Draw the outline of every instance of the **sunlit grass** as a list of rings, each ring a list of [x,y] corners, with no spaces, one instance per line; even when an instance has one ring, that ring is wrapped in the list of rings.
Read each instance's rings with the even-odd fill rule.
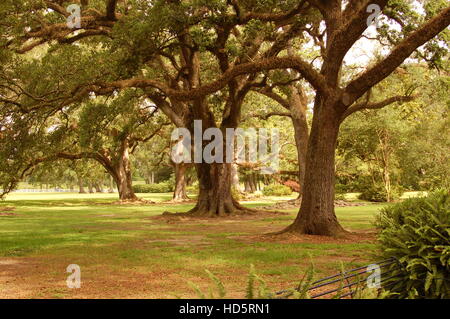
[[[250,264],[254,264],[269,281],[277,279],[295,283],[311,262],[315,262],[318,276],[339,270],[341,261],[349,267],[362,265],[372,260],[375,247],[375,242],[343,243],[319,243],[313,242],[283,243],[240,240],[242,236],[263,234],[269,227],[273,231],[280,230],[292,222],[297,213],[297,209],[288,210],[288,215],[247,220],[235,220],[224,223],[220,219],[191,221],[186,224],[169,223],[162,219],[151,219],[165,211],[184,212],[193,207],[194,203],[175,205],[163,202],[171,199],[171,194],[139,194],[140,197],[158,202],[152,205],[116,204],[118,194],[24,193],[13,193],[4,201],[0,203],[0,207],[15,207],[14,215],[0,217],[0,258],[18,258],[31,257],[43,263],[64,261],[83,264],[86,273],[100,266],[124,273],[133,272],[146,273],[161,269],[186,277],[204,275],[204,269],[212,269],[217,275],[228,276],[232,273],[245,274]],[[374,217],[382,205],[336,208],[336,213],[343,227],[354,230],[366,230],[372,228]],[[295,197],[260,199],[242,203],[251,207],[266,206],[281,200]],[[185,291],[186,283],[180,283],[179,294]],[[48,277],[56,270],[49,265]],[[242,283],[243,278],[235,278]]]

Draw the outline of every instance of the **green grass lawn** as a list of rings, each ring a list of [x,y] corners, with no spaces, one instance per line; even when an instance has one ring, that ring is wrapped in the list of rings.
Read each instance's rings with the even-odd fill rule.
[[[274,290],[293,287],[313,260],[318,278],[339,271],[341,262],[347,268],[359,266],[374,261],[375,237],[372,221],[382,205],[336,208],[338,218],[344,227],[354,232],[349,238],[336,239],[314,236],[262,236],[280,230],[293,220],[298,210],[291,210],[285,215],[260,215],[250,218],[208,219],[169,218],[161,217],[162,211],[183,212],[192,207],[193,203],[176,205],[163,202],[171,198],[171,194],[139,194],[140,197],[158,202],[153,205],[116,205],[117,194],[24,193],[12,193],[0,206],[0,298],[170,298],[174,296],[195,297],[195,292],[187,285],[190,280],[205,289],[211,284],[204,270],[209,269],[223,281],[231,298],[244,296],[245,283],[250,264],[254,264],[257,271]],[[67,277],[66,268],[70,264],[78,264],[82,269],[82,289],[67,289],[65,282]],[[265,206],[284,198],[271,198],[243,203],[248,207]],[[15,208],[5,212],[5,207]]]

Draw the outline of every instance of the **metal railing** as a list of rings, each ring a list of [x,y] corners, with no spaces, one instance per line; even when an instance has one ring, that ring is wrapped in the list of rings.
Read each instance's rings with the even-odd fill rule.
[[[348,297],[353,298],[363,283],[367,282],[368,277],[372,272],[369,267],[369,265],[365,266],[359,267],[314,281],[308,291],[310,298],[314,299],[324,297],[335,294],[333,297],[341,299]],[[381,288],[386,288],[398,282],[390,280],[395,276],[392,275],[394,271],[400,268],[399,262],[394,258],[390,258],[371,265],[377,265],[381,271],[379,281]],[[290,298],[295,292],[295,290],[284,290],[276,293],[281,298]],[[390,267],[395,264],[397,266]]]

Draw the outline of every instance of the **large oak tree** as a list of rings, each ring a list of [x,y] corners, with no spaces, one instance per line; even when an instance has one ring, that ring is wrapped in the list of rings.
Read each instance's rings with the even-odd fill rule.
[[[241,100],[254,81],[258,82],[257,73],[264,70],[293,68],[315,89],[314,112],[306,159],[303,199],[299,214],[288,230],[307,234],[334,235],[343,232],[334,214],[334,160],[336,143],[340,124],[344,118],[359,110],[387,105],[404,97],[395,96],[383,101],[365,102],[361,98],[388,76],[420,47],[428,42],[430,51],[439,52],[446,51],[438,41],[430,41],[447,28],[450,22],[450,10],[445,1],[434,2],[424,1],[425,17],[414,13],[405,1],[371,0],[324,0],[288,1],[275,5],[257,1],[215,1],[206,3],[185,1],[132,1],[125,7],[114,0],[106,1],[106,11],[95,3],[84,13],[81,30],[69,30],[65,23],[53,15],[46,21],[45,10],[50,7],[65,18],[66,14],[62,6],[63,1],[44,1],[34,10],[42,14],[33,22],[27,14],[21,25],[6,32],[5,45],[21,53],[48,42],[71,44],[94,37],[93,42],[108,39],[104,44],[109,55],[97,56],[99,65],[109,64],[97,77],[89,77],[67,86],[66,95],[58,93],[58,104],[63,105],[84,98],[91,92],[98,94],[111,94],[115,91],[131,87],[141,89],[178,125],[190,128],[194,119],[202,119],[205,128],[218,126],[223,129],[237,126],[239,122]],[[388,54],[351,79],[341,76],[345,57],[358,40],[366,36],[365,32],[373,13],[368,9],[370,4],[378,6],[388,21],[395,21],[401,31],[396,33]],[[202,165],[197,168],[201,186],[199,201],[194,211],[213,215],[238,211],[243,208],[231,197],[229,165]],[[318,60],[308,61],[302,57],[282,54],[290,40],[309,30],[308,26],[319,19],[319,33],[309,35],[322,52]],[[222,112],[222,121],[218,124],[208,98],[215,93],[226,90],[226,96]],[[427,50],[421,50],[417,55],[428,59]],[[253,31],[256,25],[257,32],[246,36],[243,30]],[[167,65],[177,72],[166,72]],[[389,23],[383,25],[389,32]],[[148,27],[135,29],[136,25]],[[181,113],[183,121],[178,121]]]

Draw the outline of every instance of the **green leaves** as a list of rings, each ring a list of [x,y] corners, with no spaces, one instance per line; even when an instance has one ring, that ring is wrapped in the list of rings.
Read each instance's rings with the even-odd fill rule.
[[[447,189],[433,193],[429,197],[408,199],[401,203],[383,209],[375,224],[381,229],[379,240],[383,258],[395,257],[399,261],[400,267],[397,271],[398,265],[392,265],[393,277],[388,282],[399,282],[389,288],[390,296],[396,298],[450,298],[450,238],[449,234],[450,224],[450,195]]]

